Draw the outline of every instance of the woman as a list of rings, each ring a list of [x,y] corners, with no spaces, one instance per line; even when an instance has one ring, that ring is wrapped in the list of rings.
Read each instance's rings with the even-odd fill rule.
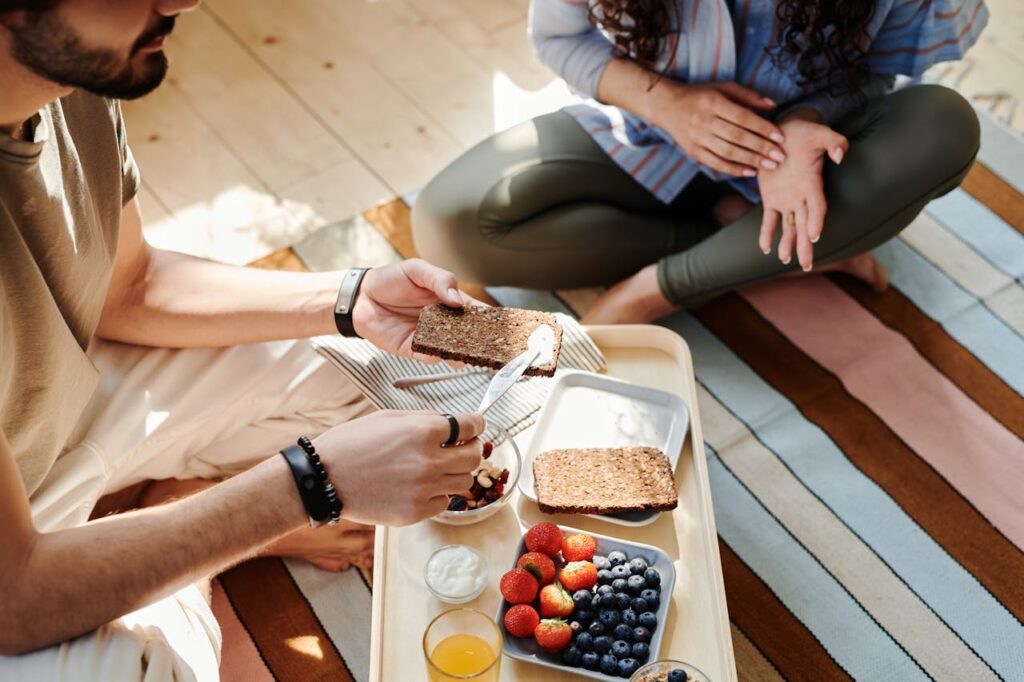
[[[796,271],[841,269],[880,289],[887,285],[886,273],[867,252],[900,232],[928,202],[958,186],[978,150],[979,126],[972,107],[953,91],[936,86],[916,86],[890,93],[896,75],[918,78],[932,63],[959,58],[975,42],[989,15],[981,0],[612,0],[532,0],[529,29],[541,59],[578,92],[581,102],[492,136],[447,167],[421,193],[412,216],[419,253],[465,278],[489,284],[548,289],[617,284],[600,298],[584,320],[591,323],[646,322],[749,283]]]

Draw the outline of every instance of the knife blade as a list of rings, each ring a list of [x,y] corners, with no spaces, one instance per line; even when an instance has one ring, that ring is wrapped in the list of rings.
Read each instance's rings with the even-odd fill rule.
[[[554,333],[549,325],[540,325],[529,337],[527,350],[514,358],[508,363],[493,377],[477,410],[481,414],[485,414],[523,375],[532,364],[546,351],[550,354],[554,344]]]

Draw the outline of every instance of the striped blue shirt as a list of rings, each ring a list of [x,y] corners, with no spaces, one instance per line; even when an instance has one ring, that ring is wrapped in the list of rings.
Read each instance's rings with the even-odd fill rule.
[[[665,130],[624,109],[600,103],[595,99],[599,80],[612,55],[611,38],[588,22],[588,0],[531,0],[529,30],[541,60],[571,85],[581,101],[566,108],[613,160],[664,203],[670,203],[698,173],[727,182],[752,202],[760,201],[756,179],[724,176],[690,159]],[[857,95],[832,97],[821,83],[801,86],[794,59],[779,67],[766,50],[775,46],[778,27],[774,0],[674,0],[682,29],[666,42],[656,68],[679,82],[737,81],[780,103],[779,113],[798,106],[816,109],[826,123],[833,123],[857,104]],[[929,67],[937,62],[959,59],[976,40],[990,17],[983,0],[879,0],[868,29],[867,65],[872,75],[864,93],[875,97],[890,89],[896,74],[917,78]]]

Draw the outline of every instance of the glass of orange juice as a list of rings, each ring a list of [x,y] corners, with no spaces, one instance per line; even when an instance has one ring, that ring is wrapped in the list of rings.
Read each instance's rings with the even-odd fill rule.
[[[427,663],[428,674],[430,682],[453,682],[467,680],[478,682],[498,682],[499,678],[503,636],[500,629],[490,617],[475,609],[459,608],[440,613],[428,626],[423,636],[423,648]]]

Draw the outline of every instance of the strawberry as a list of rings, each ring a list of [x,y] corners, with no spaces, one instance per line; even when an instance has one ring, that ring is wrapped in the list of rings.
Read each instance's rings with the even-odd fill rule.
[[[593,563],[586,561],[576,561],[568,563],[560,572],[559,580],[566,590],[573,592],[583,589],[588,590],[592,588],[597,582],[597,570]]]
[[[539,617],[535,609],[531,606],[527,604],[518,604],[510,608],[506,613],[503,620],[506,631],[511,635],[515,637],[527,637],[534,633],[540,621]]]
[[[539,586],[533,575],[521,568],[514,568],[503,575],[500,581],[500,591],[506,600],[513,604],[530,603],[536,597]]]
[[[539,552],[553,558],[559,553],[562,543],[562,533],[559,527],[552,523],[544,522],[535,525],[528,530],[526,534],[525,541],[527,548],[532,552]]]
[[[591,561],[596,551],[596,542],[593,537],[586,534],[581,533],[569,536],[564,539],[561,546],[562,554],[566,562],[585,561]]]
[[[563,619],[545,619],[538,624],[534,631],[534,635],[537,642],[544,650],[550,653],[557,653],[566,647],[569,643],[572,637],[572,631],[569,625]]]
[[[558,617],[566,617],[570,615],[574,608],[574,603],[570,594],[559,583],[553,583],[542,588],[540,594],[540,615],[545,618]]]
[[[530,552],[521,556],[517,563],[517,567],[527,570],[539,581],[540,585],[546,585],[554,581],[556,572],[554,563],[551,558],[544,554],[537,552]]]

